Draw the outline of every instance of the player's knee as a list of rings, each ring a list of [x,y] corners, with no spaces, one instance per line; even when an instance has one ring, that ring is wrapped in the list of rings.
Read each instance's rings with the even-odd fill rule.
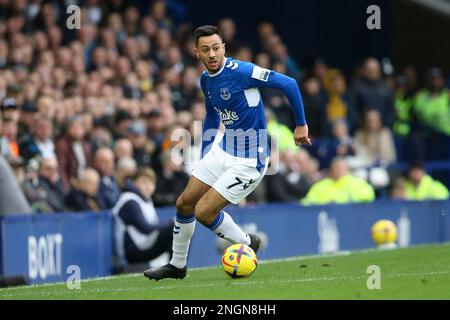
[[[193,213],[194,209],[194,205],[188,201],[187,201],[185,196],[183,194],[177,198],[176,205],[177,212],[183,215],[190,215]]]
[[[196,219],[201,223],[205,225],[209,225],[212,221],[215,218],[211,217],[212,213],[209,207],[204,203],[200,201],[200,202],[196,204],[194,211]]]

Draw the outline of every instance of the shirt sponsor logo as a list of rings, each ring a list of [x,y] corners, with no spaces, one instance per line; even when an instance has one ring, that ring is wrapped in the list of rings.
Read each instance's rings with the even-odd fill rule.
[[[236,121],[239,120],[239,117],[235,111],[232,111],[225,109],[222,111],[217,108],[214,107],[215,110],[219,113],[221,120],[225,126],[226,125],[233,124],[235,120]]]

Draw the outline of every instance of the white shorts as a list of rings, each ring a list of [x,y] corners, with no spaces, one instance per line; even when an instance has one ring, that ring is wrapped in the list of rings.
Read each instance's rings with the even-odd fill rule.
[[[260,182],[264,176],[268,166],[269,159],[267,157],[262,173],[256,169],[257,159],[237,157],[231,155],[227,153],[215,142],[210,150],[195,166],[191,174],[201,181],[211,186],[226,199],[233,204],[237,204],[254,190]]]

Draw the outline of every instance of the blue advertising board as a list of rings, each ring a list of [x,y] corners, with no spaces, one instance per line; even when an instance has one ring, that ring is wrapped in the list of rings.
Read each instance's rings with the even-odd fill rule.
[[[379,201],[369,204],[311,206],[307,207],[294,204],[273,204],[242,208],[231,206],[225,209],[246,232],[258,232],[264,240],[265,246],[257,253],[260,260],[352,250],[374,248],[370,230],[372,225],[380,219],[391,219],[398,227],[398,246],[403,247],[419,244],[450,241],[450,201],[405,202],[401,201]],[[8,216],[0,218],[0,275],[12,276],[25,275],[31,283],[66,281],[75,267],[79,267],[81,279],[110,275],[113,270],[113,218],[110,212],[100,213],[69,213],[46,215],[18,216]],[[205,227],[198,223],[191,244],[188,267],[219,266],[221,251],[227,244]],[[174,219],[175,208],[163,208],[157,210],[161,220]]]
[[[65,214],[14,216],[7,216],[0,218],[0,238],[1,245],[0,274],[7,276],[25,276],[32,283],[37,283],[61,281],[65,281],[75,270],[79,270],[81,278],[110,275],[112,270],[112,216],[108,213],[63,213]]]
[[[450,241],[450,201],[407,202],[403,201],[379,201],[372,203],[362,204],[312,206],[307,207],[293,204],[274,204],[258,206],[247,208],[229,207],[226,211],[232,215],[236,222],[248,231],[259,232],[267,237],[267,246],[258,253],[258,259],[269,259],[352,250],[376,248],[371,236],[371,227],[377,221],[383,219],[393,220],[398,227],[398,245],[402,247],[419,244]],[[196,267],[218,265],[220,252],[215,245],[219,241],[213,233],[198,223],[192,242],[189,257],[189,266]],[[160,216],[169,216],[174,214],[174,209],[159,210]]]

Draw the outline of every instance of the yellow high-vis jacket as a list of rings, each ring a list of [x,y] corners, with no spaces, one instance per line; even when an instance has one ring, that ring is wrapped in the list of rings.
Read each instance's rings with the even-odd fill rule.
[[[449,191],[441,182],[434,180],[431,176],[425,175],[417,187],[408,180],[405,184],[405,193],[406,199],[411,200],[444,200],[449,198]]]
[[[326,178],[319,181],[314,184],[313,185],[303,200],[299,201],[303,204],[311,205],[316,204],[322,204],[335,203],[342,204],[358,202],[372,202],[375,198],[375,193],[373,188],[369,183],[362,179],[353,176],[349,174],[342,177],[337,180],[330,178]]]

